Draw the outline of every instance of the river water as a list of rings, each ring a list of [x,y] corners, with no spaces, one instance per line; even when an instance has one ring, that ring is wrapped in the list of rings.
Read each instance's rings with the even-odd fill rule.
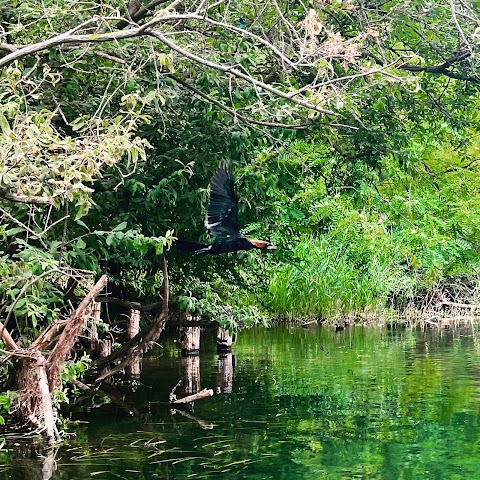
[[[480,479],[480,338],[471,327],[441,331],[391,330],[366,327],[351,327],[339,332],[323,327],[308,329],[280,327],[241,331],[232,354],[218,356],[213,336],[206,334],[199,359],[181,358],[174,338],[165,339],[145,357],[139,381],[118,385],[104,396],[82,398],[71,407],[70,418],[80,423],[68,429],[76,435],[51,452],[35,447],[35,439],[0,436],[0,479],[241,479],[308,480],[331,479]],[[198,388],[213,388],[215,396],[196,401],[193,409],[171,410],[167,403],[169,394],[179,380],[183,380],[175,392],[178,398]]]

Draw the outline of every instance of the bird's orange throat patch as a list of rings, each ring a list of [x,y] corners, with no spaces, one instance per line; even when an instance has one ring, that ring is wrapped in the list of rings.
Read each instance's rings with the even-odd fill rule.
[[[274,249],[277,248],[270,243],[271,242],[261,240],[253,239],[248,238],[249,242],[253,244],[256,248],[263,249]]]

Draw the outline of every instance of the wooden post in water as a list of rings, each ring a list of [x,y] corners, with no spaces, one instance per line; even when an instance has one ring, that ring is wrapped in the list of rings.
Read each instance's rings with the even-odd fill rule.
[[[110,339],[101,339],[99,342],[99,356],[100,358],[104,358],[110,356],[112,352],[112,340]],[[107,373],[108,369],[107,367],[106,367],[101,370],[101,374]],[[112,378],[108,378],[104,380],[106,381],[104,382],[110,382]]]
[[[183,356],[188,355],[198,355],[200,348],[200,341],[201,327],[182,327],[180,331],[181,331],[180,340],[181,352]],[[185,320],[190,321],[198,321],[200,317],[194,317],[188,314],[185,314]]]
[[[99,354],[101,358],[107,357],[111,355],[112,349],[112,340],[110,339],[101,339],[99,343]]]
[[[128,339],[130,339],[137,335],[140,329],[140,310],[130,309],[127,324],[127,333]]]
[[[232,345],[234,341],[234,334],[231,335],[228,330],[222,327],[218,327],[217,336],[217,352],[227,352],[231,351]]]
[[[230,352],[226,353],[221,353],[218,358],[218,369],[216,379],[216,389],[217,393],[222,393],[227,394],[232,393],[233,389],[234,368],[235,364],[235,359],[234,355]]]
[[[127,324],[127,335],[128,339],[130,339],[137,335],[140,330],[140,310],[130,309]],[[134,357],[132,361],[128,365],[126,368],[128,376],[139,378],[141,373],[141,355],[139,355]]]
[[[101,315],[101,303],[94,301],[92,303],[91,317],[90,326],[90,335],[89,333],[90,341],[90,345],[92,356],[95,358],[99,353],[99,340],[97,326],[100,321]]]

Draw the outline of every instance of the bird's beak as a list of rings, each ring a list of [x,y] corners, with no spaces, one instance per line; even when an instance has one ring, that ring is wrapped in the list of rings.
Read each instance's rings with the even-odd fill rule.
[[[266,249],[271,250],[276,250],[277,248],[278,247],[272,244],[268,244],[266,248]]]

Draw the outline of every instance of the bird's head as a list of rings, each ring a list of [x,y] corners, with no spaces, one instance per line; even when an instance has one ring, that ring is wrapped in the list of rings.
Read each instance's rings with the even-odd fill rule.
[[[252,239],[248,238],[249,242],[254,245],[255,248],[262,249],[273,250],[277,249],[277,247],[271,243],[267,241],[262,240]]]

